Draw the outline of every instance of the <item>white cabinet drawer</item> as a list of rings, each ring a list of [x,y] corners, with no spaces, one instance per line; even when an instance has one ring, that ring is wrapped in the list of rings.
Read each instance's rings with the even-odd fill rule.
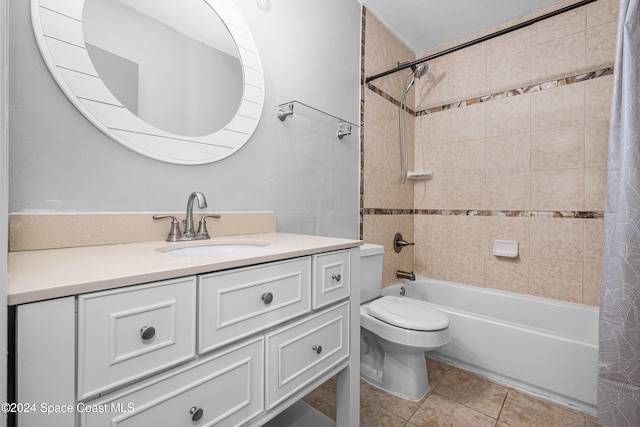
[[[311,265],[310,256],[286,261],[266,264],[252,267],[199,276],[198,321],[198,352],[203,353],[310,311],[310,275]]]
[[[81,427],[139,427],[158,426],[185,427],[214,425],[221,427],[243,425],[264,411],[263,358],[263,336],[238,346],[212,357],[202,359],[195,364],[136,386],[118,393],[108,399],[102,399],[86,403],[93,412],[80,411]]]
[[[308,383],[348,358],[349,354],[349,303],[345,302],[339,305],[272,332],[266,335],[266,407],[270,409]]]
[[[196,293],[195,276],[109,291],[78,296],[78,365],[77,392],[79,401],[86,399],[176,365],[195,357],[195,301]]]
[[[313,257],[313,290],[312,295],[313,303],[312,305],[314,310],[340,300],[348,297],[350,293],[350,251],[339,251],[315,255]]]

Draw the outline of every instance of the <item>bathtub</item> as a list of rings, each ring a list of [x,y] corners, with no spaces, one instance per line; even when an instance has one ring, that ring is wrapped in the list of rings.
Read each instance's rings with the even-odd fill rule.
[[[540,396],[584,413],[595,416],[598,360],[598,308],[526,295],[418,277],[413,281],[405,281],[383,289],[382,295],[399,295],[401,287],[405,288],[406,296],[433,303],[450,318],[451,342],[430,356],[490,378],[507,385]]]

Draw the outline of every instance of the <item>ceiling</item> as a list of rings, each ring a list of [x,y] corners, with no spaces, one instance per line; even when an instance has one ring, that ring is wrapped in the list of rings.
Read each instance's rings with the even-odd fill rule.
[[[431,49],[453,41],[461,39],[478,31],[504,22],[559,1],[560,0],[357,0],[362,4],[378,19],[401,41],[415,54],[419,55]]]

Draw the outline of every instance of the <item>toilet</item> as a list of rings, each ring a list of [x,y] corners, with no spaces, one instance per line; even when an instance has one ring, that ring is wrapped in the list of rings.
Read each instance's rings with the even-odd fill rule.
[[[448,317],[429,303],[405,297],[395,296],[380,296],[382,277],[384,247],[379,245],[365,244],[361,246],[361,294],[360,319],[361,325],[360,348],[360,377],[369,383],[390,393],[409,400],[418,401],[429,391],[429,387],[424,352],[438,349],[450,341]]]

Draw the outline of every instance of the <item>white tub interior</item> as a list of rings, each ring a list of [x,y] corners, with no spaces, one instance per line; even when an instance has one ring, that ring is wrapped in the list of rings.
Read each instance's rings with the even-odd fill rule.
[[[407,281],[383,289],[382,295],[399,294],[401,286],[406,289],[406,296],[433,303],[450,317],[451,342],[431,355],[509,385],[538,395],[592,415],[596,414],[598,308],[590,306],[424,278],[418,278],[413,282]]]

